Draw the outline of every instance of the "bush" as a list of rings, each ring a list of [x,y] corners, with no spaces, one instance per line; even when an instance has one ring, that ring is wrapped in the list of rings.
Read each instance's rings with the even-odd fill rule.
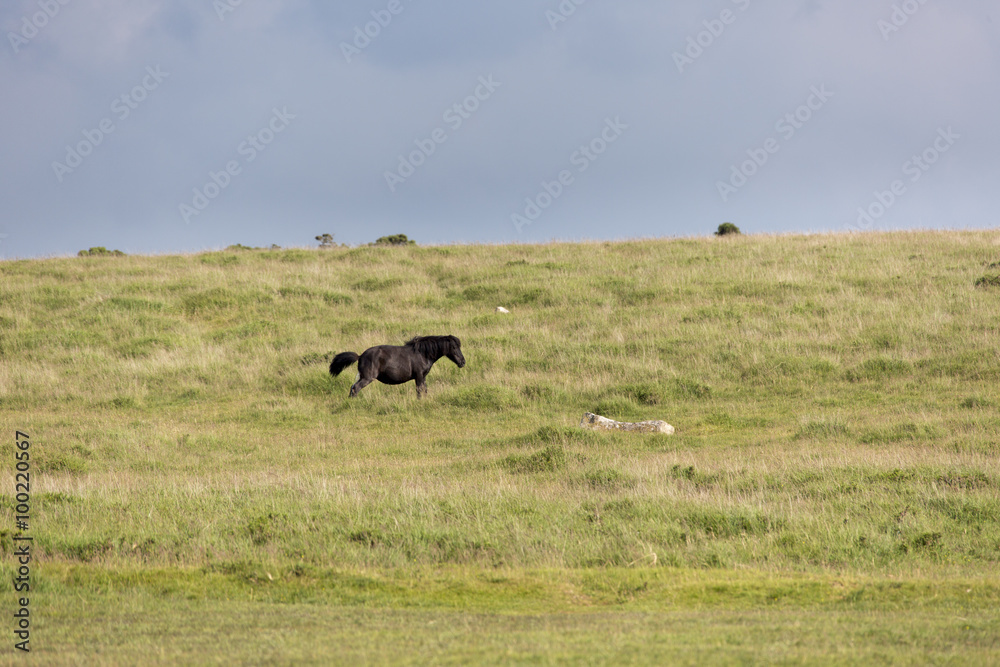
[[[247,246],[237,243],[237,244],[228,246],[226,249],[228,251],[245,251],[268,250],[280,250],[281,248],[278,244],[273,244],[269,247],[255,247]]]
[[[117,249],[109,251],[104,247],[92,247],[88,250],[82,250],[78,252],[78,256],[125,256],[125,253]]]
[[[416,242],[407,238],[406,234],[397,234],[395,235],[385,236],[378,239],[370,245],[377,246],[397,246],[416,245]]]
[[[737,235],[741,234],[740,230],[734,223],[727,222],[720,225],[715,233],[716,236]]]

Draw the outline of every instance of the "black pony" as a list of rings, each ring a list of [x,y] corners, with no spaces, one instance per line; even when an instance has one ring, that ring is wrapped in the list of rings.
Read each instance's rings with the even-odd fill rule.
[[[425,379],[434,363],[445,355],[460,368],[464,367],[465,360],[461,351],[459,339],[454,336],[437,336],[415,337],[402,346],[382,345],[369,348],[360,356],[352,352],[342,352],[333,359],[329,370],[331,375],[336,376],[353,363],[358,362],[359,378],[350,389],[350,397],[356,396],[360,390],[375,380],[388,384],[401,384],[415,379],[418,398],[427,391]]]

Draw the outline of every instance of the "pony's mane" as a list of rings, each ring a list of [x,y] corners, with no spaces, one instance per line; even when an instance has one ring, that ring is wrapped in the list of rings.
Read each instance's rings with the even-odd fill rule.
[[[449,335],[442,336],[417,336],[408,341],[405,346],[411,348],[418,353],[429,358],[439,358],[447,354],[455,348],[460,348],[460,342],[455,336]]]

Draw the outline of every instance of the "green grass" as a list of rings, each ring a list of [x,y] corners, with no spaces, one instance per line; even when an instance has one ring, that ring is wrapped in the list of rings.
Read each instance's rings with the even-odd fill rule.
[[[979,278],[1000,256],[1000,235],[989,231],[689,239],[616,243],[241,251],[158,257],[85,257],[0,263],[0,415],[32,438],[33,635],[36,657],[49,663],[223,662],[552,662],[682,664],[754,662],[935,662],[989,665],[1000,645],[1000,416],[1000,293]],[[460,337],[468,364],[461,370],[443,359],[428,376],[429,396],[418,401],[413,385],[372,385],[348,401],[353,370],[331,379],[325,369],[333,353],[446,332]],[[0,545],[4,595],[12,602],[14,450],[0,460]],[[577,428],[584,411],[627,420],[665,419],[678,435],[597,434]]]

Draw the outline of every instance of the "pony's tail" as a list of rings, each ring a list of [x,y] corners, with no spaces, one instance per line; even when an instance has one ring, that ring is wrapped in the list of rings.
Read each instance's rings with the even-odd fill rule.
[[[337,376],[346,368],[358,361],[359,355],[352,352],[344,352],[337,355],[333,360],[330,365],[329,371],[332,376]]]

